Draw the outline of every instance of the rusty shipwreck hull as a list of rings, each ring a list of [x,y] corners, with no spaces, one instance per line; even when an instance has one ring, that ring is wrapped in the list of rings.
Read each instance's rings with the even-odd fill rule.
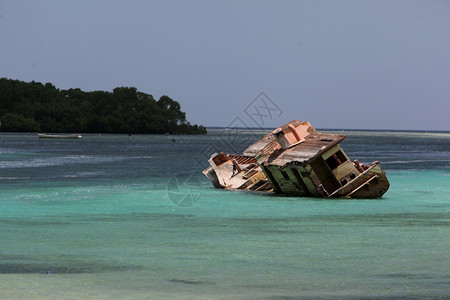
[[[318,132],[309,122],[292,121],[267,134],[244,151],[242,155],[219,153],[213,154],[209,160],[210,167],[204,170],[203,174],[209,179],[215,188],[243,190],[274,192],[297,196],[335,198],[379,198],[389,189],[389,183],[385,173],[377,161],[369,165],[360,164],[357,160],[351,162],[339,144],[345,139],[345,135],[322,133]]]

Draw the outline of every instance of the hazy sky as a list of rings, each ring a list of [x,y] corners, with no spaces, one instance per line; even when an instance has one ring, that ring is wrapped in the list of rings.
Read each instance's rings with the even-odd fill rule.
[[[50,82],[60,89],[79,88],[86,91],[101,90],[111,91],[117,86],[132,86],[157,98],[165,94],[180,102],[190,122],[209,126],[226,126],[238,120],[249,126],[276,126],[294,119],[309,121],[317,128],[416,129],[429,130],[450,130],[450,1],[378,0],[374,1],[217,1],[55,0],[0,0],[0,77],[29,81]],[[264,117],[256,118],[258,110]]]

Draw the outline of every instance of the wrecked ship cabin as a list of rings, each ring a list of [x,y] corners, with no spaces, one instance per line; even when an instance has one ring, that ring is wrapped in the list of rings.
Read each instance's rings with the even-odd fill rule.
[[[259,191],[270,191],[297,196],[339,198],[379,198],[389,189],[389,183],[383,170],[377,160],[369,166],[360,163],[356,160],[351,162],[339,144],[345,139],[345,135],[322,133],[318,132],[309,122],[292,121],[267,134],[244,151],[242,155],[219,153],[213,154],[209,160],[210,166],[202,172],[213,184],[217,188]]]

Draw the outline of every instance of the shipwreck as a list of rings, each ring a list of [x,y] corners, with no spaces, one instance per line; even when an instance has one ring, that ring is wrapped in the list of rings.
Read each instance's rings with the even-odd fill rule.
[[[210,166],[202,172],[212,183],[215,188],[241,190],[282,193],[296,196],[334,198],[379,198],[389,189],[389,182],[378,160],[367,166],[355,160],[351,162],[339,144],[347,137],[344,135],[319,132],[308,122],[294,120],[284,125],[267,134],[250,146],[241,154],[214,153],[208,161]]]

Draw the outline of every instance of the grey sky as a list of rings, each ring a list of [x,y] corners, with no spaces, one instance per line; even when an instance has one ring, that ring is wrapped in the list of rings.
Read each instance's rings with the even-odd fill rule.
[[[132,86],[155,97],[166,95],[180,102],[190,122],[210,126],[225,126],[243,114],[244,109],[263,91],[282,109],[282,115],[266,121],[265,126],[276,126],[294,119],[309,121],[317,128],[417,129],[428,130],[450,130],[450,1],[172,1],[122,1],[0,0],[0,77],[30,81],[50,82],[62,89],[79,87],[83,90],[111,90],[118,86]]]

